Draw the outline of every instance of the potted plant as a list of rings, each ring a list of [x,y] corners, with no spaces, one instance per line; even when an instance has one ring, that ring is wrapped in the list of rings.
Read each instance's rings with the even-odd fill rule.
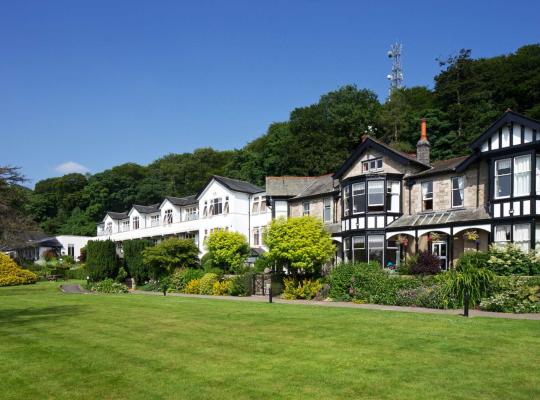
[[[479,239],[479,235],[476,231],[472,230],[469,230],[464,233],[464,238],[467,240],[477,242]]]
[[[430,232],[429,237],[428,235],[428,240],[431,241],[439,241],[441,237],[439,233],[435,232]]]

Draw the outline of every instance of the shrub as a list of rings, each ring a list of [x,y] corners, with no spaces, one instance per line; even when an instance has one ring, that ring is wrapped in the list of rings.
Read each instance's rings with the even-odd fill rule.
[[[201,294],[208,295],[212,295],[213,293],[213,286],[215,282],[218,282],[218,276],[215,274],[211,273],[207,273],[203,275],[203,276],[200,280],[199,289],[199,293]]]
[[[231,280],[231,287],[228,293],[233,296],[251,296],[252,292],[253,284],[253,274],[250,272],[239,275],[235,275]]]
[[[186,286],[184,290],[184,293],[191,294],[199,294],[200,292],[200,279],[194,279],[190,281],[189,281]]]
[[[174,290],[182,292],[186,287],[188,283],[192,280],[199,279],[205,274],[201,269],[185,268],[187,269],[183,269],[175,271],[171,277],[170,287]]]
[[[142,251],[143,261],[153,269],[154,273],[157,277],[164,275],[171,275],[176,268],[197,268],[199,265],[199,259],[198,257],[199,251],[193,240],[187,239],[169,238],[155,246],[146,248]]]
[[[125,282],[128,276],[128,274],[124,267],[120,267],[116,279],[118,282],[123,283]]]
[[[485,311],[508,312],[519,313],[540,312],[540,279],[536,278],[530,278],[514,276],[512,277],[496,277],[492,285],[492,292],[490,296],[482,300],[480,304],[480,308]]]
[[[67,271],[66,272],[66,276],[69,280],[70,279],[86,280],[87,275],[87,271],[85,266],[86,265],[82,264],[77,268],[72,268]]]
[[[440,266],[440,262],[439,258],[435,255],[428,252],[419,252],[416,263],[410,267],[410,272],[415,275],[433,275],[437,274],[441,271]]]
[[[224,281],[219,282],[215,282],[214,281],[212,294],[218,296],[228,295],[230,290],[232,286],[232,282],[230,280],[226,280]]]
[[[498,275],[536,275],[540,274],[540,260],[533,251],[526,253],[522,251],[519,247],[511,243],[503,247],[499,247],[494,245],[490,246],[487,258],[486,267]]]
[[[396,305],[403,306],[412,306],[441,309],[455,308],[457,303],[453,298],[449,298],[445,290],[444,285],[437,283],[429,282],[431,283],[423,282],[422,285],[416,288],[404,289],[398,290],[396,297]]]
[[[39,277],[35,273],[21,268],[8,256],[0,252],[0,286],[11,286],[29,284],[35,283]]]
[[[57,254],[55,250],[49,249],[44,252],[42,256],[45,261],[52,261],[52,260],[57,258]]]
[[[244,235],[237,232],[219,230],[211,233],[206,240],[206,246],[210,255],[209,257],[212,261],[213,267],[218,267],[225,271],[230,271],[238,273],[244,271],[245,267],[245,263],[250,251],[249,245]]]
[[[254,270],[261,273],[265,271],[267,268],[271,270],[273,268],[273,264],[271,260],[267,257],[263,255],[256,258],[254,265]]]
[[[283,297],[288,300],[303,299],[309,300],[313,299],[322,288],[322,284],[317,280],[304,279],[300,282],[295,281],[290,278],[284,280],[284,288]]]
[[[116,278],[118,271],[118,264],[116,252],[116,247],[115,243],[109,240],[104,241],[89,241],[87,244],[87,259],[86,264],[89,276],[92,281],[101,281],[107,278]]]
[[[364,268],[355,270],[352,277],[352,283],[351,294],[354,299],[369,303],[391,305],[395,305],[397,300],[397,294],[400,290],[418,288],[421,284],[421,280],[417,278],[402,278],[398,275],[390,275],[380,268]]]
[[[344,263],[337,264],[332,270],[328,279],[330,286],[329,295],[332,299],[337,300],[350,300],[350,290],[352,286],[352,277],[357,264],[350,262],[342,262]]]
[[[417,264],[418,260],[418,254],[413,254],[407,256],[404,261],[399,264],[397,268],[397,272],[402,275],[410,275],[413,267]]]
[[[132,278],[134,278],[137,284],[147,281],[151,275],[147,264],[144,263],[142,253],[145,248],[152,246],[152,242],[148,240],[138,239],[128,240],[123,242],[124,259],[127,270]]]
[[[91,285],[91,289],[98,292],[103,293],[127,293],[128,289],[126,285],[116,282],[112,278],[108,278],[104,280]]]

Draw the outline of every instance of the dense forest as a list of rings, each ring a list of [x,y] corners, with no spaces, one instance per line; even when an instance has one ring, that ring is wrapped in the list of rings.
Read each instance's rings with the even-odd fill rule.
[[[25,201],[18,202],[44,231],[53,234],[95,235],[95,223],[103,218],[105,211],[126,211],[133,203],[146,204],[158,202],[166,195],[181,196],[195,193],[212,174],[225,175],[263,185],[266,175],[317,175],[335,171],[359,142],[362,135],[368,133],[404,151],[414,151],[419,132],[419,119],[427,117],[429,138],[432,144],[432,159],[442,159],[466,154],[470,142],[508,108],[540,120],[540,45],[527,45],[510,54],[491,58],[473,59],[470,50],[463,50],[445,60],[434,60],[440,67],[440,73],[434,77],[433,90],[426,87],[407,87],[394,92],[388,100],[380,101],[373,91],[349,85],[323,95],[316,104],[293,109],[288,120],[271,124],[266,133],[239,150],[217,151],[211,148],[198,149],[191,153],[169,154],[146,166],[129,163],[92,175],[71,174],[38,182],[33,191],[22,191]]]

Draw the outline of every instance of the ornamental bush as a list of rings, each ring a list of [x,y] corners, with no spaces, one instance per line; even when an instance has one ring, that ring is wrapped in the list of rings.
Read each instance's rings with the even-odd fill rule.
[[[350,290],[352,286],[352,277],[354,272],[356,268],[359,268],[358,264],[350,262],[344,262],[336,265],[332,270],[328,279],[330,285],[329,296],[333,299],[338,301],[343,300],[350,300]]]
[[[284,279],[284,287],[283,298],[289,300],[302,299],[309,300],[313,299],[322,288],[322,285],[319,280],[315,280],[305,279],[301,281],[296,281],[290,278]]]
[[[144,249],[153,245],[151,241],[142,239],[135,239],[131,240],[127,240],[123,242],[124,261],[130,276],[135,279],[136,284],[140,284],[146,281],[150,278],[150,271],[148,265],[144,263],[142,253]]]
[[[534,251],[527,253],[523,252],[519,247],[512,243],[509,243],[503,247],[499,247],[494,245],[490,246],[487,256],[486,267],[498,275],[540,275],[540,260]]]
[[[228,295],[230,290],[232,286],[232,282],[229,280],[225,280],[220,282],[215,282],[214,281],[212,294],[218,296]]]
[[[126,285],[116,282],[112,278],[108,278],[104,280],[91,285],[91,290],[96,291],[102,293],[127,293],[128,289]]]
[[[204,274],[203,270],[191,268],[185,268],[187,269],[182,269],[175,271],[171,277],[170,282],[170,289],[182,292],[186,287],[189,282],[193,280],[202,278]]]
[[[115,243],[109,240],[104,241],[89,241],[86,247],[87,251],[86,256],[86,266],[90,279],[95,282],[104,280],[108,278],[116,278],[118,274],[118,260],[116,252],[116,247]]]
[[[500,276],[495,278],[491,287],[491,295],[483,299],[480,303],[480,309],[487,311],[522,313],[536,313],[540,312],[540,277],[528,277],[514,276],[510,277]]]
[[[426,251],[424,252],[419,252],[417,260],[415,264],[410,267],[410,272],[415,275],[434,275],[441,272],[439,257]]]
[[[199,289],[199,293],[205,295],[212,295],[213,293],[213,289],[214,283],[218,282],[218,277],[216,274],[212,273],[207,273],[203,275],[203,276],[200,280]]]
[[[199,294],[200,292],[200,279],[194,279],[190,281],[189,281],[186,286],[184,290],[184,293],[189,294]]]
[[[0,286],[11,286],[29,284],[33,284],[38,280],[38,276],[32,272],[21,268],[8,256],[0,252]]]
[[[231,287],[228,293],[233,296],[239,296],[243,297],[247,296],[251,296],[253,287],[253,273],[249,272],[240,275],[236,275],[231,278]]]
[[[244,235],[237,232],[219,230],[211,233],[205,243],[209,254],[205,260],[205,267],[208,268],[206,264],[210,263],[210,268],[214,268],[218,267],[224,271],[229,271],[237,273],[242,273],[245,269],[245,263],[250,251],[249,245]]]

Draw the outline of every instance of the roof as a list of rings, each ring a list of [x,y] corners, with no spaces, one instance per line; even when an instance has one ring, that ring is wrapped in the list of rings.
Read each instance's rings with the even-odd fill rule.
[[[312,181],[305,189],[293,198],[295,199],[309,197],[333,192],[336,190],[334,187],[332,174],[322,175],[323,176],[316,177]]]
[[[456,170],[457,167],[471,156],[462,156],[459,157],[443,160],[433,162],[431,168],[427,170],[420,172],[410,176],[412,178],[428,176],[433,175],[440,173],[452,172]]]
[[[372,148],[382,153],[403,164],[413,164],[425,168],[429,168],[430,166],[423,163],[407,153],[397,150],[386,144],[367,135],[362,138],[362,143],[356,147],[356,148],[346,161],[342,165],[334,175],[334,178],[340,178],[344,173],[350,169],[364,151],[370,148]]]
[[[18,236],[18,240],[17,244],[13,245],[8,245],[0,246],[0,250],[5,251],[15,250],[27,247],[33,247],[37,246],[44,247],[61,248],[62,244],[53,236],[49,236],[42,232],[35,231],[33,232],[21,232]]]
[[[113,219],[115,220],[119,220],[128,218],[128,212],[113,212],[109,211],[105,214],[107,215]]]
[[[293,197],[298,195],[316,180],[320,177],[314,176],[268,176],[266,179],[266,191],[267,195],[275,197]]]
[[[213,179],[220,183],[229,189],[233,191],[241,192],[245,193],[252,194],[260,193],[265,191],[264,189],[248,182],[230,178],[216,175],[213,175],[208,183]],[[203,188],[199,194],[205,189]],[[206,187],[208,184],[204,186]]]
[[[185,206],[189,205],[196,204],[198,203],[196,197],[198,196],[194,195],[189,195],[191,196],[180,197],[182,198],[170,196],[165,197],[165,199],[172,203],[174,205],[181,206]]]
[[[146,214],[154,213],[159,212],[159,209],[160,203],[156,203],[158,204],[148,205],[150,206],[140,205],[133,205],[133,208],[139,212],[139,213]]]
[[[388,227],[388,229],[398,228],[419,227],[434,226],[438,225],[455,223],[487,219],[491,219],[485,208],[473,208],[471,209],[451,210],[441,211],[439,212],[419,213],[411,215],[405,215],[392,222]]]

